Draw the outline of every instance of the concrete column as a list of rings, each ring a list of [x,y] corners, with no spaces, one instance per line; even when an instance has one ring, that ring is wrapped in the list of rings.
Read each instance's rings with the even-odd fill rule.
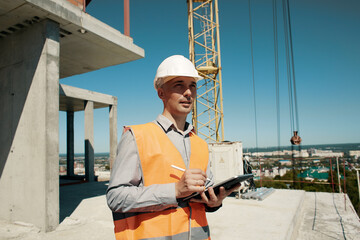
[[[85,129],[85,176],[86,180],[90,182],[94,181],[94,147],[93,149],[94,143],[94,103],[91,101],[85,101],[85,109],[84,111],[85,119],[84,123]]]
[[[59,24],[49,20],[45,20],[39,23],[34,24],[22,30],[0,39],[0,204],[0,220],[11,222],[19,221],[33,224],[45,231],[52,231],[59,223],[59,97]]]
[[[110,169],[111,169],[116,156],[117,144],[117,104],[113,105],[110,105],[109,108],[109,121],[110,139],[110,151],[109,155]]]
[[[67,111],[67,176],[74,176],[74,112],[72,111]]]

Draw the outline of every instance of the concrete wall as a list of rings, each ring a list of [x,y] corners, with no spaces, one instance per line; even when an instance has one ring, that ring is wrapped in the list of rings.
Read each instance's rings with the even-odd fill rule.
[[[0,40],[0,185],[0,219],[11,222],[18,221],[31,223],[46,231],[54,229],[59,224],[59,179],[58,172],[59,152],[58,148],[59,108],[59,28],[58,24],[49,20],[45,20]]]

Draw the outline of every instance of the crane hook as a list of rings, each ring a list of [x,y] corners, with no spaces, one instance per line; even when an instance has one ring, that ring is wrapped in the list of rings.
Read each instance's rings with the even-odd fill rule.
[[[294,136],[292,136],[292,138],[290,140],[291,144],[296,145],[300,145],[300,144],[302,140],[300,136],[298,136],[298,131],[292,131],[294,132]]]

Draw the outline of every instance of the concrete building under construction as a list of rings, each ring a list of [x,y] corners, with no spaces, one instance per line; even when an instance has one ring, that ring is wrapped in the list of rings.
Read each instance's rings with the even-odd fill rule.
[[[68,175],[72,175],[74,148],[74,111],[85,111],[85,150],[86,180],[94,181],[93,116],[95,108],[109,107],[110,162],[115,155],[117,140],[116,115],[117,101],[115,97],[59,84],[59,79],[139,59],[144,57],[144,50],[134,44],[132,38],[96,19],[85,12],[89,0],[0,0],[0,154],[0,220],[7,222],[24,222],[32,224],[43,231],[52,231],[59,225],[59,111],[67,111],[67,127]],[[124,27],[128,35],[128,27]]]
[[[143,58],[145,50],[135,45],[129,34],[129,24],[128,0],[124,0],[124,29],[123,33],[105,24],[86,13],[86,7],[92,0],[0,0],[0,239],[50,239],[54,240],[71,239],[114,239],[114,227],[111,210],[107,206],[105,197],[106,183],[94,181],[93,115],[96,108],[109,108],[110,165],[115,156],[117,141],[117,97],[60,84],[59,79]],[[264,239],[283,240],[296,239],[300,240],[315,239],[359,239],[360,221],[346,193],[324,193],[295,190],[272,189],[271,194],[262,199],[229,197],[224,200],[223,207],[216,212],[207,214],[212,239]],[[198,123],[199,135],[211,142],[222,142],[223,138],[220,43],[213,40],[219,39],[217,0],[188,0],[188,5],[190,45],[190,58],[204,78],[201,97],[205,102],[198,100],[199,106],[194,117]],[[59,188],[59,111],[67,112],[67,177],[74,177],[74,113],[84,110],[85,139],[85,178],[88,183],[71,185]],[[237,166],[224,161],[219,157],[218,175]],[[233,151],[242,158],[242,146]],[[198,10],[205,7],[204,15],[199,15]],[[195,29],[198,20],[203,29]],[[205,48],[205,53],[198,49]]]

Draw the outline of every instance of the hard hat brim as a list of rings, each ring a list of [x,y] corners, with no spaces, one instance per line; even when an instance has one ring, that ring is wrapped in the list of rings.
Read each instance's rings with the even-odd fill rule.
[[[176,77],[190,77],[196,80],[197,81],[203,79],[199,74],[194,65],[190,60],[181,55],[174,55],[165,59],[158,67],[154,81],[154,85],[155,89],[159,88],[162,84]]]
[[[154,79],[154,86],[156,90],[162,86],[164,84],[169,81],[170,81],[175,78],[180,77],[189,77],[193,78],[196,82],[203,79],[204,78],[199,75],[198,77],[191,76],[175,75],[168,75],[170,76],[161,77],[163,78],[158,78]],[[157,85],[157,81],[162,81],[161,84],[162,85]]]

